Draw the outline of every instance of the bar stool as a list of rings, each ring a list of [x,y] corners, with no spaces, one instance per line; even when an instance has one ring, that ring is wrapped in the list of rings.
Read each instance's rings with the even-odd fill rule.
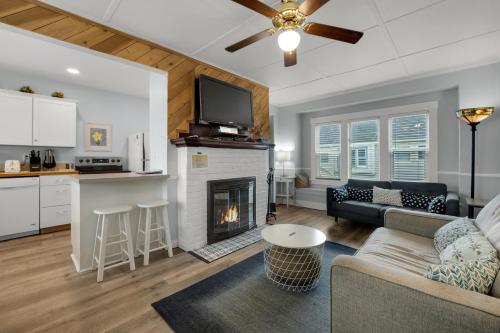
[[[94,210],[94,214],[98,216],[92,263],[92,270],[94,270],[96,265],[98,270],[97,275],[97,282],[103,282],[104,270],[112,268],[129,263],[131,271],[135,270],[135,263],[133,253],[132,237],[130,225],[130,216],[129,214],[133,207],[129,205],[122,205],[120,206],[108,207]],[[108,235],[111,222],[118,222],[118,226],[119,232],[116,234]],[[107,256],[106,251],[108,246],[120,245],[120,251]],[[121,259],[112,260],[113,264],[106,266],[107,259],[114,258],[120,255]]]
[[[154,201],[140,203],[137,205],[140,209],[136,246],[136,255],[142,254],[144,257],[144,264],[145,266],[149,265],[149,253],[156,251],[166,249],[169,257],[173,257],[167,206],[169,201],[163,200],[156,200]],[[143,210],[145,210],[145,222],[142,221]],[[165,217],[163,217],[163,210],[165,207]],[[151,248],[152,243],[158,246]]]

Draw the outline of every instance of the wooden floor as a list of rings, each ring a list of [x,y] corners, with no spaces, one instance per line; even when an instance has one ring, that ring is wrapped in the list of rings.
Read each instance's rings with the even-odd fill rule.
[[[172,332],[166,324],[149,304],[185,288],[250,256],[261,251],[261,244],[257,243],[212,263],[207,264],[180,250],[175,251],[174,258],[168,258],[165,253],[157,253],[152,256],[150,266],[144,267],[140,259],[136,259],[137,270],[132,273],[123,266],[105,272],[105,279],[103,283],[96,283],[96,272],[76,273],[70,258],[71,248],[69,230],[55,233],[8,241],[0,243],[0,332],[93,332]],[[322,211],[294,207],[278,209],[278,223],[291,223],[309,225],[324,231],[329,240],[357,248],[363,244],[373,229],[367,226],[354,224],[348,221],[342,221],[337,225]]]

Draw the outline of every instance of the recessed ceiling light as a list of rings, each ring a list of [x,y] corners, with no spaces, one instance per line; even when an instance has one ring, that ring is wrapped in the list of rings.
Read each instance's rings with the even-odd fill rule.
[[[74,68],[68,68],[67,71],[69,73],[76,75],[80,74],[80,71],[78,69]]]

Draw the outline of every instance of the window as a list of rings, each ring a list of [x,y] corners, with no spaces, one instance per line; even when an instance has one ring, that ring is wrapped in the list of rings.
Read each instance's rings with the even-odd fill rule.
[[[379,129],[379,119],[374,119],[372,120],[354,121],[350,123],[350,135],[349,139],[350,159],[350,177],[359,179],[378,180],[380,176],[379,168],[380,170]]]
[[[428,114],[419,114],[417,115],[402,116],[390,118],[390,131],[391,177],[394,180],[409,181],[423,181],[429,179],[428,174],[429,131],[429,118]]]
[[[340,166],[341,144],[341,135],[340,137],[341,127],[339,123],[334,123],[332,124],[324,124],[316,126],[315,131],[315,141],[316,169],[316,178],[323,179],[340,179]]]

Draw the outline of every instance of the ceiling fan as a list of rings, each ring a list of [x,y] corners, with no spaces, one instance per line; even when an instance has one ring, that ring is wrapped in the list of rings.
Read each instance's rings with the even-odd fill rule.
[[[279,7],[275,9],[257,0],[231,0],[239,4],[255,11],[271,19],[273,24],[274,28],[270,28],[251,36],[226,48],[228,52],[235,52],[260,40],[273,35],[279,31],[278,42],[279,46],[284,52],[284,59],[285,67],[293,66],[297,64],[297,48],[300,42],[300,34],[296,31],[300,29],[309,34],[336,40],[353,44],[357,43],[364,34],[360,32],[338,27],[312,22],[307,22],[307,18],[330,0],[305,0],[299,4],[298,0],[283,0]]]

